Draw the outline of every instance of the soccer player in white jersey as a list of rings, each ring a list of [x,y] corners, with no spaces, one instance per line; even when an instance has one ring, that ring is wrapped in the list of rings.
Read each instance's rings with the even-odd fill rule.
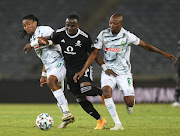
[[[60,128],[64,128],[70,123],[74,122],[74,117],[70,112],[68,107],[68,103],[64,95],[63,89],[62,86],[64,79],[66,75],[66,69],[64,65],[64,60],[62,54],[60,53],[61,49],[59,45],[48,46],[50,45],[39,46],[38,41],[38,37],[47,37],[51,35],[54,31],[51,27],[47,26],[39,26],[39,23],[37,18],[33,15],[28,15],[23,18],[22,23],[24,30],[22,34],[22,38],[26,35],[30,35],[30,44],[27,44],[24,48],[25,53],[29,52],[28,51],[27,49],[33,47],[37,55],[41,60],[43,64],[43,68],[41,77],[40,82],[40,86],[43,86],[46,82],[48,86],[51,89],[54,96],[57,100],[57,104],[59,108],[63,114],[62,121],[64,122],[58,127]],[[61,82],[61,88],[58,84],[58,82]]]
[[[177,59],[171,53],[167,53],[158,49],[152,45],[148,44],[141,40],[136,36],[123,28],[123,16],[120,14],[114,14],[110,17],[109,24],[109,28],[102,31],[101,31],[96,40],[94,44],[94,50],[90,55],[84,66],[81,71],[75,74],[74,78],[75,82],[80,79],[83,74],[88,67],[92,64],[101,48],[104,52],[104,60],[105,61],[100,64],[103,70],[101,76],[101,89],[102,87],[105,103],[109,112],[115,123],[115,126],[109,130],[123,130],[123,128],[119,119],[116,109],[115,105],[112,98],[112,91],[115,87],[117,85],[119,89],[123,92],[124,96],[124,100],[126,104],[127,110],[127,111],[130,115],[132,112],[132,107],[133,107],[135,103],[134,96],[134,90],[132,76],[131,71],[130,56],[130,52],[131,46],[129,46],[130,44],[139,45],[139,46],[144,48],[144,49],[158,53],[164,56],[169,59]]]

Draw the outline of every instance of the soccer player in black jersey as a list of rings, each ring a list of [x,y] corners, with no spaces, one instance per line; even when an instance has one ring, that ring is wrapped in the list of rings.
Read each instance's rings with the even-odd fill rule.
[[[95,129],[102,129],[107,123],[107,121],[96,111],[91,102],[89,102],[86,98],[86,96],[91,96],[102,95],[102,90],[92,86],[91,84],[92,80],[92,66],[90,66],[80,80],[79,79],[77,83],[74,82],[73,77],[74,75],[82,69],[90,53],[93,49],[91,48],[92,44],[92,41],[90,36],[86,33],[79,29],[79,19],[77,15],[71,14],[73,15],[68,16],[65,22],[65,27],[59,29],[50,36],[49,40],[45,39],[47,38],[39,37],[39,44],[60,44],[61,46],[66,66],[67,72],[67,82],[70,88],[71,93],[73,94],[76,99],[76,100],[87,113],[94,117],[97,121],[97,125]],[[101,61],[103,59],[97,57],[97,61]]]

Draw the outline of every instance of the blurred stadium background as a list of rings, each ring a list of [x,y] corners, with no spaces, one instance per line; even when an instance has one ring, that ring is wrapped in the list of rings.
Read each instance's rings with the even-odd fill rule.
[[[0,103],[24,103],[35,102],[52,103],[56,101],[46,85],[43,89],[39,87],[39,81],[41,73],[42,64],[33,51],[26,55],[24,54],[23,49],[24,45],[28,42],[26,38],[22,40],[19,38],[22,27],[22,18],[28,14],[33,14],[38,17],[42,25],[48,25],[55,29],[64,26],[64,21],[69,14],[74,13],[80,17],[80,28],[89,33],[94,41],[100,31],[108,27],[108,21],[110,16],[114,13],[121,13],[124,17],[124,28],[130,31],[142,39],[142,40],[155,46],[162,50],[176,54],[177,47],[176,46],[179,39],[180,31],[180,0],[158,0],[154,1],[150,0],[73,0],[32,0],[28,1],[22,0],[17,0],[13,1],[7,0],[1,0],[0,5],[0,13],[1,21],[0,25],[1,33],[0,39],[1,43],[0,50]],[[158,102],[169,103],[174,101],[174,91],[176,75],[176,71],[173,65],[173,61],[169,60],[158,54],[146,51],[143,49],[138,47],[132,46],[131,57],[132,71],[134,79],[134,85],[136,92],[136,102]],[[94,85],[99,86],[101,68],[94,62]],[[122,96],[118,91],[115,91],[113,97],[116,102],[123,102]],[[66,92],[69,102],[74,102],[74,100],[70,94]],[[90,97],[89,99],[94,102],[100,102],[99,98],[94,98]]]

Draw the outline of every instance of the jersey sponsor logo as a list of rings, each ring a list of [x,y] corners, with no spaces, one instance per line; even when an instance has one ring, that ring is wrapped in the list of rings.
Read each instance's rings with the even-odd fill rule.
[[[121,52],[121,48],[107,48],[104,50],[111,52]]]
[[[80,40],[78,40],[75,44],[75,46],[77,46],[81,47],[81,45],[82,45]]]
[[[77,53],[72,51],[74,50],[72,46],[68,46],[66,49],[66,51],[64,51],[64,53],[69,54],[75,55]]]

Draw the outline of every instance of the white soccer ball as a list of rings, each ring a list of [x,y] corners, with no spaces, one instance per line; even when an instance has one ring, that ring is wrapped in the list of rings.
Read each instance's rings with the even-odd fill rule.
[[[50,117],[52,116],[47,113],[41,113],[41,114],[37,116],[36,123],[37,127],[42,130],[48,130],[53,126],[54,122],[52,117]]]

